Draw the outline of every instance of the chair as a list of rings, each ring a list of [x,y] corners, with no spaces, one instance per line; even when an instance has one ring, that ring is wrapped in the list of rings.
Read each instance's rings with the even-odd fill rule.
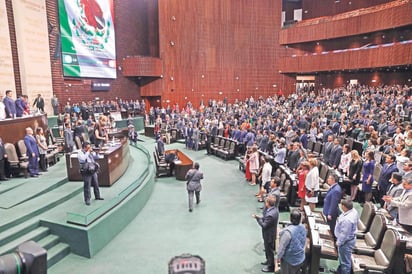
[[[171,133],[170,142],[172,143],[177,141],[177,129],[171,129]]]
[[[317,142],[314,144],[313,153],[316,157],[320,157],[321,153],[322,153],[322,149],[323,145],[321,142]]]
[[[28,161],[27,150],[26,146],[24,142],[24,140],[19,140],[17,143],[17,150],[19,158],[19,160],[24,161]]]
[[[307,152],[309,152],[309,153],[313,151],[314,145],[315,143],[313,141],[309,140],[307,146]]]
[[[80,139],[79,136],[75,136],[74,139],[74,141],[76,145],[77,149],[81,149],[82,148],[82,144]]]
[[[320,189],[319,187],[321,201],[325,197],[328,190],[329,190],[330,186],[327,182],[327,178],[328,178],[330,172],[329,172],[330,170],[328,165],[322,162],[320,166],[319,177],[319,183]]]
[[[235,153],[235,147],[236,143],[233,141],[231,141],[227,140],[224,148],[223,149],[218,151],[219,155],[225,159],[226,160],[233,158]]]
[[[403,260],[404,256],[405,248],[405,242],[400,240],[400,236],[398,232],[392,229],[388,229],[385,233],[383,238],[382,243],[380,248],[374,251],[372,255],[363,254],[360,250],[358,254],[352,254],[352,269],[354,274],[365,273],[402,273]]]
[[[218,156],[226,159],[226,154],[227,154],[230,147],[230,145],[231,141],[226,139],[221,138],[224,140],[224,146],[222,147],[219,146],[219,147],[216,152],[217,152]]]
[[[170,167],[168,163],[164,162],[165,163],[160,163],[157,156],[156,156],[155,152],[153,152],[154,160],[155,160],[156,170],[156,177],[163,176],[161,175],[166,175],[166,176],[170,175]]]
[[[375,215],[376,211],[375,206],[370,202],[365,202],[362,212],[357,225],[358,233],[365,233],[370,230],[369,229],[372,221]]]
[[[376,214],[374,217],[369,230],[366,234],[362,235],[358,238],[356,240],[354,251],[357,252],[361,252],[364,254],[368,254],[372,255],[374,251],[380,247],[385,232],[387,228],[386,221],[385,217],[381,214]]]
[[[7,154],[7,159],[10,165],[10,167],[12,174],[18,176],[22,171],[26,179],[28,176],[28,163],[27,161],[23,161],[19,159],[14,145],[10,143],[5,143],[4,146],[5,150]]]
[[[352,138],[346,138],[345,142],[349,145],[349,150],[352,150],[353,146],[354,139]]]

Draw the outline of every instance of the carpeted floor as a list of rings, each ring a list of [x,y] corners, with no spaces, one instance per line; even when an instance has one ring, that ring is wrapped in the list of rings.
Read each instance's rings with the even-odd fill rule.
[[[81,257],[71,254],[48,270],[50,274],[74,273],[78,274],[85,273],[107,274],[118,273],[168,273],[168,262],[172,257],[185,253],[189,253],[201,256],[206,261],[206,273],[211,274],[230,273],[261,273],[261,266],[260,262],[264,261],[263,246],[260,229],[256,222],[252,217],[253,212],[260,214],[261,203],[257,203],[254,194],[258,188],[250,186],[245,180],[243,172],[238,171],[238,161],[225,161],[213,156],[207,156],[204,151],[187,151],[182,144],[167,145],[166,149],[175,148],[180,148],[192,159],[200,163],[200,170],[204,172],[203,189],[201,196],[202,202],[196,206],[192,213],[188,212],[187,197],[184,181],[177,181],[173,178],[159,178],[156,183],[154,191],[148,203],[138,216],[115,238],[101,251],[91,259]],[[143,137],[147,141],[143,144],[153,151],[155,145],[154,141]],[[321,264],[336,267],[336,262],[322,260]],[[282,212],[279,220],[288,220],[289,212]]]

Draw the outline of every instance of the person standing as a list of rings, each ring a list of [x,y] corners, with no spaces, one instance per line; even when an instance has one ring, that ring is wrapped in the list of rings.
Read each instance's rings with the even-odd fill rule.
[[[16,116],[16,107],[15,102],[12,98],[12,92],[11,90],[7,90],[6,92],[6,96],[4,97],[3,102],[5,106],[6,118],[10,118],[14,119]]]
[[[384,204],[384,200],[383,202],[382,198],[386,194],[389,187],[390,183],[389,181],[391,177],[393,172],[398,172],[398,169],[395,162],[396,160],[396,156],[392,154],[388,154],[390,155],[386,155],[385,162],[385,164],[383,165],[381,173],[378,180],[379,199],[379,203],[380,203],[382,207]]]
[[[306,176],[305,181],[306,192],[305,197],[306,202],[309,203],[309,204],[311,211],[314,211],[318,202],[319,188],[319,171],[317,165],[317,160],[314,158],[310,158],[308,161],[310,165],[310,169]]]
[[[277,262],[280,263],[280,274],[299,274],[305,260],[305,249],[306,237],[307,233],[305,228],[303,224],[301,224],[301,214],[299,210],[295,209],[290,213],[290,218],[291,224],[286,227],[280,231],[279,248],[277,256]]]
[[[16,100],[15,103],[16,113],[16,117],[23,117],[23,112],[24,114],[25,109],[23,97],[24,96],[18,95]]]
[[[78,154],[78,158],[84,183],[84,200],[86,205],[89,206],[91,197],[90,188],[92,186],[94,191],[94,195],[96,200],[105,200],[100,195],[98,179],[96,166],[95,159],[96,155],[93,150],[89,142],[84,142],[81,149]],[[92,170],[87,166],[95,166]]]
[[[266,266],[261,271],[263,272],[274,272],[275,267],[274,260],[274,253],[275,237],[277,233],[277,227],[279,214],[278,209],[275,205],[276,203],[276,198],[273,196],[268,196],[265,200],[266,211],[264,211],[264,216],[260,217],[255,214],[251,216],[256,219],[257,223],[261,226],[265,252],[266,261],[261,263]]]
[[[74,140],[73,133],[71,128],[71,124],[72,123],[68,122],[66,124],[65,122],[64,137],[65,147],[65,151],[66,153],[70,153],[73,151],[75,143],[74,144]]]
[[[44,100],[41,96],[41,94],[38,94],[33,104],[33,108],[35,105],[37,109],[40,113],[44,113]]]
[[[26,135],[24,138],[24,143],[26,147],[27,151],[28,160],[29,162],[28,169],[31,177],[38,177],[39,175],[38,165],[39,151],[35,137],[33,135],[33,130],[31,127],[27,127],[26,130]]]
[[[39,128],[36,128],[36,139],[38,147],[39,153],[39,163],[40,169],[44,172],[46,172],[48,167],[48,165],[46,157],[47,149],[48,149],[46,141],[46,137],[44,136],[44,132],[42,128],[41,127],[37,127]]]
[[[130,143],[130,145],[136,145],[138,138],[138,134],[136,130],[135,129],[134,125],[130,124],[128,127],[128,136]]]
[[[327,220],[328,225],[330,226],[330,230],[334,233],[337,218],[340,213],[339,206],[340,201],[342,197],[342,190],[335,177],[335,175],[329,175],[327,179],[327,182],[330,187],[327,192],[324,200],[323,213],[323,214]]]
[[[341,201],[341,208],[343,212],[337,220],[334,233],[337,240],[336,244],[338,248],[338,257],[339,265],[338,269],[336,273],[345,274],[350,274],[352,269],[351,262],[351,256],[355,243],[356,239],[357,225],[359,218],[357,211],[353,207],[353,203],[351,199],[348,198]]]
[[[389,188],[386,196],[389,196],[393,198],[399,197],[403,192],[404,190],[402,183],[402,177],[400,173],[395,171],[392,175],[391,180],[390,178],[391,185]],[[393,217],[391,218],[397,219],[398,217],[398,208],[394,206],[393,206],[389,203],[385,202],[383,208],[387,210],[387,212]]]
[[[204,178],[202,172],[198,170],[200,166],[199,163],[195,162],[192,169],[189,170],[186,175],[185,178],[187,181],[188,200],[189,202],[189,212],[193,212],[193,196],[196,195],[196,204],[199,204],[201,200],[200,199],[200,193],[202,189],[201,181],[200,180]]]
[[[53,110],[53,115],[57,116],[59,112],[58,110],[59,106],[59,102],[58,99],[54,93],[53,96],[51,99],[51,103]],[[83,118],[85,119],[84,116]]]
[[[4,181],[9,179],[6,178],[5,167],[5,163],[7,158],[7,154],[5,149],[4,144],[0,136],[0,181]]]
[[[360,182],[362,169],[363,165],[363,162],[357,150],[352,150],[351,153],[351,160],[349,164],[349,168],[347,177],[350,184],[350,196],[353,202],[356,199],[358,191],[358,186]]]
[[[374,152],[372,151],[367,151],[366,153],[365,160],[363,163],[362,187],[362,191],[364,194],[365,203],[371,201],[372,197],[372,185],[374,181],[374,168],[375,170]]]

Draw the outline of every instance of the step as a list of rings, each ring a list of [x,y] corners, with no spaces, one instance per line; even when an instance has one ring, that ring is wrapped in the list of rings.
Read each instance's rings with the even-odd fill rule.
[[[35,219],[31,219],[27,221],[11,228],[1,232],[0,235],[0,246],[2,246],[18,238],[39,227],[39,220]]]
[[[0,247],[0,255],[3,255],[7,253],[14,252],[19,245],[25,242],[30,240],[37,241],[45,237],[50,233],[50,228],[40,226],[35,229],[8,243]]]
[[[40,246],[47,250],[51,249],[51,248],[59,243],[60,243],[60,237],[54,234],[50,234],[45,237],[41,239],[38,241],[37,242]]]
[[[70,247],[68,244],[62,243],[58,243],[58,244],[47,250],[47,267],[49,268],[62,259],[67,255],[70,253]]]
[[[8,229],[43,213],[57,206],[75,196],[83,191],[82,183],[78,182],[69,182],[51,191],[12,208],[8,210],[7,215],[3,216],[0,220],[0,231]]]

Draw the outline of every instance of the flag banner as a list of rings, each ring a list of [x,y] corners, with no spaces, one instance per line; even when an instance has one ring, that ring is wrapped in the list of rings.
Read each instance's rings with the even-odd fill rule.
[[[116,79],[116,59],[113,0],[59,0],[59,9],[61,40],[61,54],[64,76],[73,77],[108,78],[111,79]]]

